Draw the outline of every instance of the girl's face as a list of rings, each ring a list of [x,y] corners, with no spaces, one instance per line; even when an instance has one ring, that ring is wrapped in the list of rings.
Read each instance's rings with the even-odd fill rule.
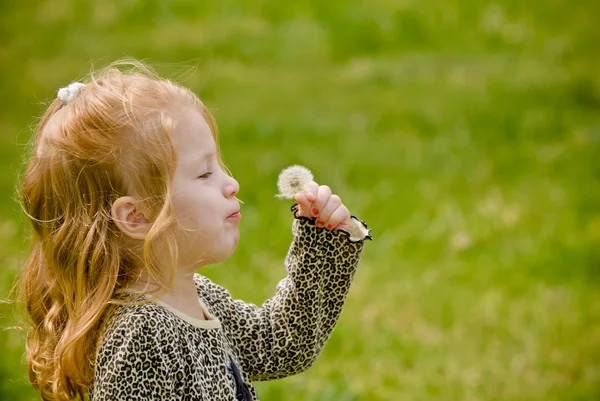
[[[241,209],[235,196],[239,190],[238,182],[222,170],[217,160],[216,147],[210,128],[200,112],[193,107],[183,107],[175,116],[177,122],[173,134],[173,141],[178,159],[173,182],[173,206],[175,215],[180,225],[180,231],[178,235],[179,254],[178,267],[191,267],[195,270],[205,265],[220,262],[232,255],[239,241],[238,225],[241,215],[230,217]]]

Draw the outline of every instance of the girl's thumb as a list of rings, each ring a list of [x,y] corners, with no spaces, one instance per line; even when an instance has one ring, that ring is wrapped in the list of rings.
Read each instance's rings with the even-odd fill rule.
[[[311,217],[310,212],[311,208],[311,204],[308,200],[306,193],[302,192],[299,192],[294,195],[296,201],[298,202],[299,208],[297,215],[298,216]]]

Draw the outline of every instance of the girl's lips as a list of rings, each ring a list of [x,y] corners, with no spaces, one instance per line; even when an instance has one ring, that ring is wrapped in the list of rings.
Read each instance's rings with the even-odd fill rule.
[[[228,215],[228,219],[238,219],[238,220],[242,218],[242,216],[240,212],[235,212],[237,213],[234,213],[229,216]]]

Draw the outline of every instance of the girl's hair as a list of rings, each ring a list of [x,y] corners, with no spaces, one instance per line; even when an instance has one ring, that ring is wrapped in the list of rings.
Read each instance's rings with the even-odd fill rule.
[[[175,235],[177,225],[171,207],[171,183],[176,163],[176,155],[171,139],[175,108],[187,105],[197,108],[207,121],[217,143],[217,132],[214,119],[197,96],[187,89],[169,80],[159,78],[145,65],[136,61],[119,61],[92,75],[72,101],[53,100],[36,128],[31,157],[21,182],[20,197],[22,207],[33,225],[32,247],[21,281],[21,290],[31,323],[26,342],[30,379],[44,400],[82,399],[92,383],[96,352],[102,328],[115,305],[131,302],[133,298],[121,295],[122,290],[134,283],[143,270],[156,282],[163,284],[163,291],[170,283],[163,279],[161,263],[169,263],[172,281],[177,258]],[[116,199],[128,195],[139,199],[152,224],[142,246],[137,246],[118,229],[111,217],[111,206]]]

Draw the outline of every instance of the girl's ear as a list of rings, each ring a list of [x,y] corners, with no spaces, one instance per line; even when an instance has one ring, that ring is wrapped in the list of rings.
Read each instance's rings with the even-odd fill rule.
[[[144,239],[150,227],[150,224],[140,209],[140,203],[131,196],[124,196],[115,200],[111,208],[111,215],[116,225],[121,232],[133,239],[140,240]]]

